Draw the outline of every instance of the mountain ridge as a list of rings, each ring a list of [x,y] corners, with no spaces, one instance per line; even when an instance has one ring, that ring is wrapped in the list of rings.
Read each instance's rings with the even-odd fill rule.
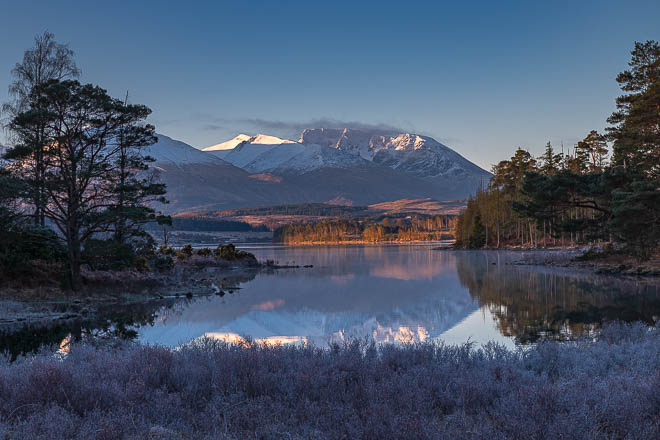
[[[410,134],[377,135],[347,129],[330,133],[327,129],[310,129],[303,132],[301,140],[320,133],[325,135],[318,143],[293,141],[263,134],[255,136],[240,135],[229,141],[201,150],[161,134],[157,134],[158,142],[144,149],[145,153],[157,159],[151,166],[168,186],[168,197],[172,202],[163,209],[171,213],[194,209],[220,209],[293,203],[322,203],[339,200],[343,203],[365,205],[409,198],[431,198],[437,200],[451,200],[464,199],[473,192],[488,173],[432,139]],[[416,172],[415,166],[422,167],[430,164],[449,173]],[[328,145],[334,135],[344,135],[334,140],[334,148]]]
[[[328,162],[334,166],[356,165],[360,161],[341,160],[341,153],[353,155],[373,163],[385,166],[426,179],[439,178],[449,176],[465,180],[471,173],[477,177],[474,181],[480,181],[490,177],[490,173],[471,162],[452,149],[430,137],[409,133],[396,133],[392,131],[372,130],[312,128],[303,130],[297,142],[264,135],[258,135],[245,139],[246,135],[240,135],[233,139],[219,145],[223,145],[220,157],[236,165],[252,172],[265,172],[275,170],[308,170],[324,166],[325,162],[315,166],[308,155],[306,164],[300,165],[300,161],[290,161],[293,155],[286,160],[278,159],[273,150],[287,150],[279,147],[285,144],[289,145],[289,149],[298,148],[297,154],[304,154],[306,149],[294,145],[316,149],[316,158],[329,158],[330,154],[321,147],[341,152]],[[219,147],[213,146],[202,150],[217,153]],[[257,141],[260,137],[267,137],[269,142]],[[232,150],[224,147],[229,145],[236,145]],[[270,154],[271,160],[266,160]]]

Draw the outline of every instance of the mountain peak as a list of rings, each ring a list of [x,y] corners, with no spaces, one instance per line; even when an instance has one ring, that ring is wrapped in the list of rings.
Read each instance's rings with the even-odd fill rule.
[[[295,141],[288,140],[277,137],[264,134],[257,134],[256,136],[252,136],[245,134],[239,134],[239,135],[227,141],[208,147],[202,149],[202,151],[213,152],[223,152],[228,150],[232,150],[245,143],[249,144],[270,145],[276,145],[290,143],[295,143]]]
[[[228,141],[211,146],[202,149],[202,151],[213,151],[230,150],[234,148],[243,142],[248,141],[253,137],[245,134],[239,134],[239,135]]]
[[[344,128],[332,129],[318,128],[316,129],[307,129],[302,132],[299,142],[307,144],[317,144],[358,154],[368,160],[372,160],[381,150],[398,151],[410,151],[422,149],[450,150],[432,138],[411,133],[398,133],[386,130],[375,129],[371,130]]]

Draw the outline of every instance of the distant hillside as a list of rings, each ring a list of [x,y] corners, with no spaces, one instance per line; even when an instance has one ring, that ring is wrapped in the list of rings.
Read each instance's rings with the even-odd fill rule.
[[[178,215],[172,216],[172,223],[171,230],[178,231],[216,232],[244,232],[265,231],[269,229],[264,225],[260,225],[254,226],[248,223],[236,220],[199,216],[188,215],[184,216]],[[149,223],[146,227],[147,230],[152,231],[161,230],[162,227],[155,223]]]
[[[369,205],[369,209],[383,211],[390,214],[399,213],[413,213],[431,215],[436,215],[449,214],[458,215],[467,204],[463,201],[438,201],[427,198],[425,199],[403,199],[390,202],[385,202]]]
[[[440,202],[429,199],[404,199],[396,201],[368,206],[347,206],[317,203],[292,204],[223,210],[212,210],[190,211],[177,214],[174,218],[181,219],[189,218],[230,221],[252,225],[253,229],[266,226],[271,231],[283,225],[306,223],[317,223],[322,221],[331,220],[381,221],[386,218],[395,219],[417,216],[425,218],[435,216],[454,216],[465,206],[464,202],[453,201],[449,202]]]
[[[349,215],[359,213],[366,211],[369,208],[365,206],[345,206],[320,203],[305,203],[301,204],[295,204],[258,207],[216,211],[211,214],[218,216],[277,215],[291,215],[314,216],[336,216]]]

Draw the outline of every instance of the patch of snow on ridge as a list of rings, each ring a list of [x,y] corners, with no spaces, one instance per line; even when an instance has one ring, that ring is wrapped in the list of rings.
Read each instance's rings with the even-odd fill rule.
[[[232,139],[228,141],[221,143],[202,149],[202,151],[217,151],[230,150],[235,148],[235,147],[243,142],[248,141],[253,137],[245,134],[240,134]]]
[[[161,162],[169,162],[177,164],[190,164],[197,163],[220,164],[226,164],[223,160],[216,157],[212,154],[199,150],[185,143],[161,134],[156,134],[158,141],[154,144],[142,149],[143,154],[150,156],[156,159],[156,163]]]
[[[295,141],[288,140],[273,136],[266,135],[262,134],[259,134],[250,139],[250,143],[255,144],[266,144],[271,145],[288,144],[295,143]]]
[[[244,143],[270,145],[277,145],[285,143],[294,143],[295,141],[288,140],[273,136],[263,134],[259,134],[255,136],[251,136],[244,134],[240,134],[232,139],[209,147],[203,148],[202,151],[222,151],[234,149]]]
[[[231,163],[236,166],[243,168],[247,170],[246,166],[262,154],[278,146],[279,145],[265,144],[255,144],[247,142],[246,141],[224,155],[223,159]]]
[[[245,139],[246,135],[240,135],[233,139],[222,144],[217,144],[224,149],[214,149],[217,147],[210,147],[204,150],[209,152],[236,166],[247,169],[246,165],[255,159],[260,155],[280,145],[296,144],[296,142],[269,135],[259,134]],[[229,149],[232,144],[234,146]]]
[[[368,162],[358,156],[319,145],[311,145],[296,143],[278,145],[277,146],[259,155],[244,167],[250,172],[283,171],[294,171],[302,173],[307,172],[326,167],[337,168],[344,168],[368,164]]]

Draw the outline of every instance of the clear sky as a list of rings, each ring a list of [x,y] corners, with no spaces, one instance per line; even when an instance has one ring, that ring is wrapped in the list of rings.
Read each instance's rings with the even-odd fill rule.
[[[55,1],[3,0],[0,10],[0,101],[5,101],[12,67],[32,44],[33,35],[48,30],[75,50],[83,81],[99,84],[119,98],[129,91],[132,102],[146,104],[154,111],[151,120],[160,132],[202,148],[223,141],[243,132],[296,137],[302,127],[383,125],[432,136],[485,168],[510,155],[518,145],[540,155],[547,140],[570,147],[592,129],[603,129],[619,91],[614,77],[626,67],[634,40],[660,39],[660,0],[428,2],[251,1]]]

